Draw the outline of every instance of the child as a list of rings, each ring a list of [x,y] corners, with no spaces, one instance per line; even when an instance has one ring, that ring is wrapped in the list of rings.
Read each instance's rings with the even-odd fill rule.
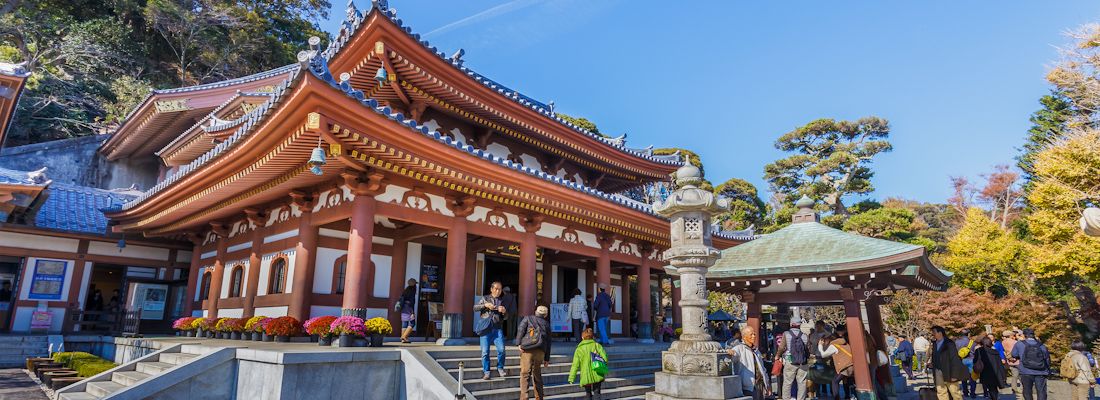
[[[593,329],[589,328],[582,331],[582,340],[576,348],[573,358],[568,380],[570,384],[574,384],[578,371],[580,374],[580,385],[585,388],[586,395],[586,399],[600,398],[602,382],[604,381],[604,377],[596,373],[592,368],[592,353],[596,353],[607,362],[607,355],[602,345],[594,341],[594,333]]]

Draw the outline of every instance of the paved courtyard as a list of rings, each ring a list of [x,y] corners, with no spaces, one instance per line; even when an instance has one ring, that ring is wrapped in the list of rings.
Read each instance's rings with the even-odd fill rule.
[[[0,369],[0,400],[49,400],[45,393],[36,382],[32,380],[29,376],[23,369],[15,368]]]

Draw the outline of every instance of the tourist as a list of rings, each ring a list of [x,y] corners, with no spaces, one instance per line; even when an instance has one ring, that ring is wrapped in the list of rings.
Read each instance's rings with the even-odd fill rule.
[[[614,344],[609,337],[609,322],[614,305],[613,301],[607,292],[607,286],[604,284],[600,284],[599,291],[593,303],[593,308],[596,314],[597,329],[599,333],[600,343],[604,345]]]
[[[819,320],[815,322],[814,327],[809,337],[811,356],[811,366],[810,371],[807,376],[808,381],[807,386],[807,392],[809,397],[813,399],[819,398],[819,395],[824,395],[828,393],[829,385],[832,381],[833,377],[832,368],[828,363],[828,359],[822,357],[819,344],[823,339],[828,338],[831,334],[823,320]]]
[[[503,287],[502,305],[508,310],[518,311],[516,296],[512,292],[510,286]],[[506,337],[512,337],[516,335],[517,325],[517,321],[509,315],[504,316],[504,333]]]
[[[97,321],[101,320],[100,315],[104,308],[104,302],[101,290],[96,289],[90,297],[86,304],[85,310],[93,312],[87,320],[93,321]]]
[[[791,321],[791,328],[783,333],[783,340],[778,349],[776,360],[783,363],[783,385],[780,390],[780,396],[784,397],[791,392],[790,387],[795,385],[796,396],[792,397],[798,400],[805,400],[807,392],[805,384],[810,365],[809,360],[810,353],[809,348],[809,338],[801,330],[801,321]]]
[[[1088,350],[1082,341],[1074,341],[1071,345],[1071,351],[1064,357],[1068,358],[1075,372],[1072,378],[1066,377],[1070,382],[1072,386],[1071,400],[1088,400],[1090,389],[1096,385],[1096,381],[1092,372],[1092,367],[1084,352]]]
[[[955,344],[959,351],[958,355],[962,360],[963,364],[967,367],[968,376],[972,376],[973,370],[973,351],[975,348],[975,341],[970,337],[970,333],[969,329],[964,328],[955,340]],[[961,389],[964,397],[976,397],[976,390],[977,382],[971,378],[961,381]]]
[[[587,319],[590,323],[586,323],[587,327],[592,327],[595,331],[595,325],[596,321],[592,306],[593,302],[593,296],[589,293],[585,298],[586,302],[585,307],[586,305],[586,311]]]
[[[535,315],[526,317],[518,323],[518,334],[515,339],[515,345],[519,346],[520,353],[520,400],[528,399],[528,386],[529,380],[533,382],[536,400],[543,400],[545,396],[542,375],[542,367],[549,366],[551,350],[550,328],[548,319],[549,311],[547,307],[539,305],[536,309]]]
[[[854,397],[854,368],[852,351],[846,337],[847,329],[844,325],[838,325],[835,329],[833,335],[823,338],[816,344],[819,348],[819,352],[823,358],[831,359],[836,373],[831,385],[835,399],[840,399],[841,387],[843,387],[847,397]]]
[[[490,327],[479,336],[483,371],[483,380],[490,379],[489,349],[491,344],[496,347],[498,372],[500,377],[506,377],[505,364],[505,348],[502,323],[509,311],[503,304],[502,298],[502,284],[498,281],[491,284],[490,295],[483,296],[479,303],[474,308],[474,312],[479,314],[480,318],[490,318]]]
[[[581,339],[581,334],[582,332],[588,324],[589,318],[588,320],[587,304],[578,287],[573,290],[573,296],[569,303],[569,313],[571,317],[572,325],[572,330],[575,336],[575,340],[580,343]]]
[[[893,332],[887,332],[886,334],[885,341],[887,346],[886,350],[888,354],[894,354],[894,352],[897,347],[898,343],[898,339]]]
[[[985,396],[992,400],[998,400],[999,389],[1002,388],[1005,380],[1004,373],[1004,369],[999,355],[993,345],[993,341],[988,337],[983,337],[978,348],[974,352],[975,372],[982,385]]]
[[[586,399],[591,400],[595,399],[598,400],[602,397],[601,386],[605,378],[593,369],[593,356],[597,355],[602,359],[605,364],[609,361],[605,349],[598,343],[594,341],[595,334],[590,327],[582,332],[582,341],[575,349],[568,377],[568,384],[574,384],[579,373],[579,383],[584,389],[586,393]]]
[[[897,346],[893,353],[894,358],[900,359],[901,368],[906,374],[909,380],[913,380],[913,359],[915,352],[913,345],[908,339],[907,335],[902,334],[898,336]]]
[[[1046,378],[1049,372],[1050,364],[1050,358],[1048,348],[1035,338],[1034,330],[1028,328],[1023,330],[1024,340],[1016,343],[1011,352],[1011,358],[1019,361],[1019,370],[1024,400],[1047,400],[1047,382]]]
[[[638,330],[638,312],[636,308],[632,308],[631,311],[629,321],[630,323],[631,337],[636,338],[638,337],[637,328]]]
[[[413,331],[415,326],[416,312],[417,279],[409,279],[406,287],[401,294],[396,307],[400,313],[402,330],[401,335],[401,343],[409,343],[408,338]]]
[[[769,378],[763,363],[763,359],[757,347],[757,335],[753,327],[746,325],[741,328],[727,344],[727,353],[732,357],[733,374],[740,377],[743,396],[752,396],[753,400],[761,400],[771,395]]]
[[[944,328],[940,326],[934,326],[932,330],[934,340],[931,361],[935,386],[938,398],[942,400],[962,400],[963,396],[960,384],[965,381],[971,379],[970,374],[959,355],[959,351],[955,342],[949,339]]]
[[[1019,364],[1018,360],[1013,359],[1011,355],[1015,345],[1018,341],[1016,332],[1012,330],[1004,330],[1002,334],[1001,346],[1004,351],[1002,355],[1003,361],[1007,368],[1006,370],[1006,374],[1010,373],[1013,377],[1013,381],[1010,386],[1013,394],[1015,395],[1020,384]]]
[[[11,281],[4,281],[0,287],[0,302],[10,302],[12,293],[11,288]]]
[[[923,376],[928,362],[930,352],[931,344],[929,340],[920,333],[913,341],[913,346],[916,356],[916,368],[919,375]]]

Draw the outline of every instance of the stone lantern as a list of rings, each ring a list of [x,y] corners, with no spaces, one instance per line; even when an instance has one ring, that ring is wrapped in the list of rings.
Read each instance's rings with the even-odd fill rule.
[[[1080,225],[1082,230],[1086,235],[1095,237],[1100,236],[1100,208],[1090,207],[1084,210],[1080,219]]]
[[[675,179],[678,189],[654,205],[655,212],[670,219],[671,227],[671,246],[662,256],[681,278],[681,296],[682,334],[662,356],[662,371],[655,374],[655,392],[646,393],[646,400],[697,399],[714,400],[742,397],[740,379],[732,374],[732,360],[706,331],[708,302],[707,295],[706,272],[720,256],[721,252],[712,246],[712,216],[729,209],[728,201],[717,197],[712,192],[696,187],[702,180],[702,173],[697,167],[687,164],[676,172]]]

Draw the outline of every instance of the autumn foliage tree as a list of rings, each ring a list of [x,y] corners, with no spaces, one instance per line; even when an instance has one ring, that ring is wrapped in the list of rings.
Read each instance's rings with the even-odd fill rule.
[[[979,292],[988,292],[1000,295],[1011,293],[1031,293],[1035,279],[1027,268],[1028,254],[1028,246],[1011,231],[1004,228],[989,218],[982,209],[972,208],[967,211],[965,222],[958,232],[948,243],[946,253],[934,259],[941,265],[955,274],[952,280],[953,284]]]

